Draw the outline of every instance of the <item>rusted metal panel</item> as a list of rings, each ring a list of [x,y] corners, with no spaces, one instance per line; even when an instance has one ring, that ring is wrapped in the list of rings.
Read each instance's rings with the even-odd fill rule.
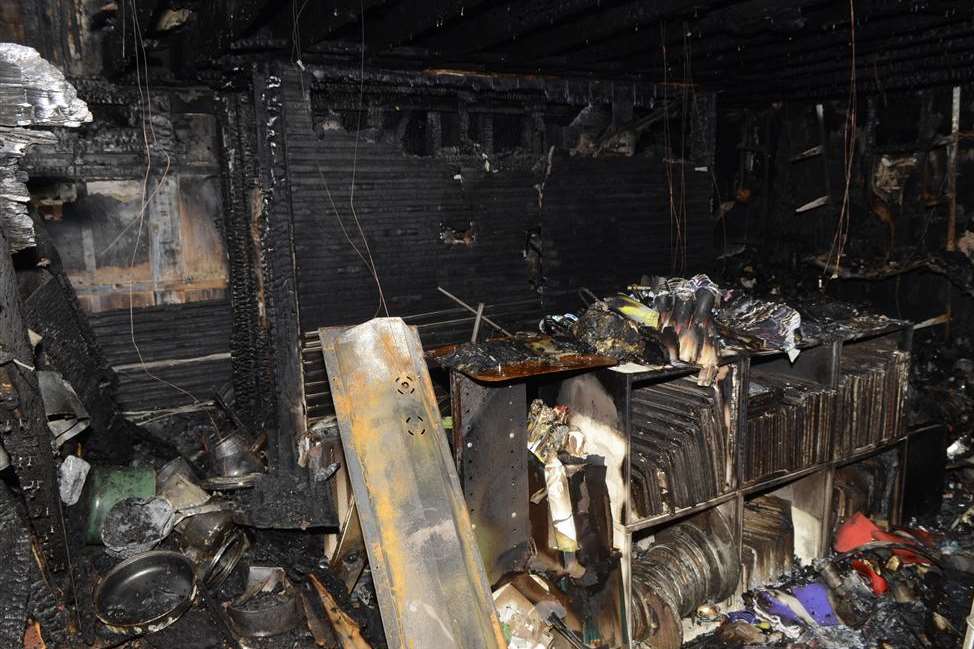
[[[418,334],[398,318],[378,318],[350,329],[328,328],[319,331],[346,459],[389,646],[415,649],[468,648],[487,649],[507,646],[494,609],[489,586],[440,417]]]

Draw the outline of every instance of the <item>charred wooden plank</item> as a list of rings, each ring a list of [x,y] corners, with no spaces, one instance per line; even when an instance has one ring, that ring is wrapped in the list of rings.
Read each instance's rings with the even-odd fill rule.
[[[15,497],[6,484],[0,482],[0,560],[0,579],[4,585],[0,592],[0,645],[7,647],[16,647],[22,645],[30,591],[31,553],[31,540],[27,529],[21,520]]]
[[[7,362],[0,366],[0,440],[10,456],[22,490],[32,528],[44,556],[45,568],[55,583],[61,583],[68,565],[66,541],[51,438],[36,378],[32,369],[34,362],[20,303],[15,273],[5,237],[0,231],[0,347],[8,356]]]

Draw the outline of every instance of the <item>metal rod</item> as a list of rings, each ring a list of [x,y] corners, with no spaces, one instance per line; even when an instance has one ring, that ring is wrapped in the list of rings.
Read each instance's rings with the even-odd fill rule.
[[[960,106],[961,96],[961,86],[954,86],[952,98],[951,141],[948,151],[947,169],[948,183],[948,215],[946,239],[946,251],[952,251],[956,250],[956,220],[957,198],[957,162],[959,143]]]
[[[480,302],[477,308],[475,321],[471,339],[472,344],[476,342],[478,337],[481,321],[483,317],[484,303]]]
[[[476,314],[478,310],[471,306],[441,287],[437,287],[438,291],[439,291],[446,296],[469,311]],[[483,320],[508,337],[514,337],[511,333],[486,316],[482,316]]]

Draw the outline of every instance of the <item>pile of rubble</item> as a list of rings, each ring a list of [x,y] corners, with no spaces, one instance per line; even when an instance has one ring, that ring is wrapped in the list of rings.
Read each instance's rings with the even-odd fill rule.
[[[721,623],[715,632],[695,639],[689,646],[699,649],[731,649],[758,647],[843,649],[904,648],[928,647],[946,649],[961,645],[974,591],[974,546],[970,541],[970,477],[958,473],[940,513],[930,518],[928,526],[917,524],[909,528],[886,531],[861,513],[854,514],[836,532],[831,555],[809,566],[799,566],[770,586],[745,593],[746,609],[725,612],[697,611],[698,619],[710,615]]]

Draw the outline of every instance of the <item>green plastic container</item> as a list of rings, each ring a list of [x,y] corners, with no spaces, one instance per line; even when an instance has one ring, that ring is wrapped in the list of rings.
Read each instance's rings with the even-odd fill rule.
[[[112,507],[119,501],[129,497],[139,497],[148,498],[156,495],[156,480],[155,471],[149,467],[127,467],[93,466],[88,477],[86,487],[87,522],[85,530],[85,538],[88,543],[101,544],[101,527],[106,516]]]

